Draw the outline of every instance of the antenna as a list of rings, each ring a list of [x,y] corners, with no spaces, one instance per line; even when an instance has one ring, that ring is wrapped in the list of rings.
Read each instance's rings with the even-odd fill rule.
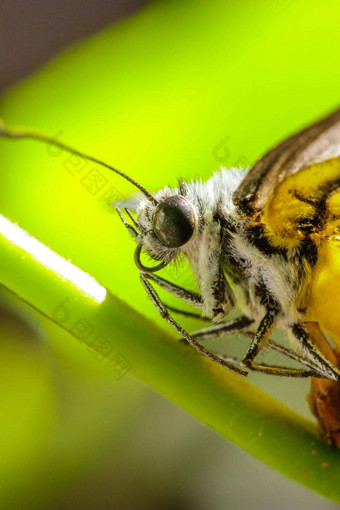
[[[49,138],[48,136],[38,132],[22,130],[14,131],[8,130],[0,120],[0,136],[1,136],[13,139],[30,139],[52,144],[70,153],[100,165],[116,173],[131,183],[136,187],[151,201],[156,204],[159,202],[143,187],[133,179],[124,173],[112,166],[98,159],[73,148],[55,139]]]

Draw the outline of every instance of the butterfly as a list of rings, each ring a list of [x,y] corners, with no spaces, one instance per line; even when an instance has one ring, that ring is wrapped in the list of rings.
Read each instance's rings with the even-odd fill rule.
[[[165,188],[153,195],[147,194],[137,207],[138,220],[127,210],[132,223],[125,222],[120,210],[121,219],[137,241],[135,261],[140,272],[142,284],[161,315],[192,345],[209,358],[236,371],[246,368],[271,374],[295,377],[315,376],[338,381],[340,376],[339,369],[324,352],[327,343],[321,331],[327,332],[335,341],[340,338],[336,307],[338,293],[340,242],[340,109],[330,115],[287,139],[264,155],[246,174],[243,169],[222,169],[205,182],[180,182],[177,188]],[[190,335],[174,320],[156,292],[154,286],[159,286],[198,309],[202,317],[210,319],[214,325]],[[304,370],[256,363],[255,359],[265,344],[278,349],[277,345],[269,341],[274,328],[286,329],[297,354],[287,349],[286,354],[304,365]],[[256,331],[240,366],[235,359],[206,351],[199,342],[237,332],[241,333],[255,327]],[[201,293],[196,293],[170,282],[155,273],[182,255],[188,260],[198,282]],[[243,313],[240,318],[227,322],[228,313],[237,305]],[[143,250],[158,263],[153,266],[145,266],[140,259]],[[315,323],[320,325],[316,333]]]
[[[340,378],[337,358],[326,339],[325,333],[340,346],[340,155],[340,109],[327,116],[285,140],[265,154],[247,171],[241,168],[221,169],[207,181],[180,182],[177,188],[166,187],[153,194],[135,180],[110,165],[39,133],[15,132],[0,125],[0,135],[15,139],[30,138],[54,144],[65,150],[106,167],[132,183],[143,195],[137,206],[137,218],[127,209],[128,222],[118,207],[118,213],[125,226],[137,242],[134,259],[139,270],[142,284],[159,313],[189,344],[205,356],[227,368],[244,375],[250,370],[290,377],[314,377],[337,382]],[[206,339],[217,338],[236,333],[243,333],[251,338],[250,345],[241,360],[208,350],[202,344]],[[201,291],[195,292],[163,278],[156,273],[181,257],[187,258]],[[256,362],[256,358],[265,345],[299,362],[303,368],[291,368]],[[209,326],[192,334],[188,333],[173,317],[171,312],[188,314],[210,322]],[[157,286],[196,308],[198,313],[186,312],[166,306],[159,297]],[[282,347],[270,339],[274,329],[284,329],[290,338],[291,348]],[[235,306],[243,313],[238,318],[228,321],[228,316]],[[144,252],[155,262],[147,265],[141,260]]]

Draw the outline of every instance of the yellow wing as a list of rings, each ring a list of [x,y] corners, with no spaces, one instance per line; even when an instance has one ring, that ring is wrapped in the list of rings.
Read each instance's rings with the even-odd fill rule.
[[[273,245],[288,249],[297,247],[308,234],[317,245],[330,236],[340,235],[339,227],[340,223],[340,157],[331,159],[311,165],[286,178],[282,183],[278,184],[271,196],[267,198],[267,203],[261,214],[262,219],[269,230],[268,234]]]
[[[340,156],[305,168],[290,176],[277,186],[262,212],[260,221],[265,224],[267,235],[272,245],[288,249],[298,247],[308,235],[313,241],[318,250],[317,261],[312,271],[311,294],[306,320],[318,322],[323,330],[330,335],[336,343],[340,346]]]
[[[312,164],[340,156],[340,108],[320,120],[288,138],[269,151],[255,163],[233,195],[233,200],[240,213],[248,215],[262,211],[266,204],[269,197],[278,184],[282,182],[291,175]]]

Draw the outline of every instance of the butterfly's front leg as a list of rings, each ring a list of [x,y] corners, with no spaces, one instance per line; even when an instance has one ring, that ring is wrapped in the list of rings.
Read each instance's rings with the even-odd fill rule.
[[[203,312],[203,318],[208,317],[213,320],[218,321],[223,319],[234,305],[234,296],[221,268],[219,267],[214,271],[215,279],[210,277],[206,278],[199,277],[199,282],[202,292],[202,294],[186,289],[152,273],[145,273],[144,277],[152,281],[165,290],[182,300],[195,307]]]
[[[184,288],[156,275],[153,273],[144,273],[144,277],[152,281],[159,286],[176,297],[197,308],[201,310],[203,309],[203,300],[201,295],[193,291]]]
[[[162,317],[178,332],[185,338],[187,342],[199,352],[209,359],[241,375],[247,375],[247,373],[244,369],[242,362],[237,359],[218,355],[210,352],[201,345],[178,324],[171,316],[155,290],[146,277],[145,272],[140,274],[141,281],[145,289],[151,300]]]

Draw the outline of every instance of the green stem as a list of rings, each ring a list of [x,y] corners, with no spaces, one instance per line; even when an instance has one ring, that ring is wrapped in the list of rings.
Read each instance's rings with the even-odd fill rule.
[[[98,360],[106,358],[116,377],[122,376],[125,370],[129,370],[152,387],[206,424],[250,453],[294,480],[340,503],[340,452],[319,441],[314,425],[257,389],[241,377],[226,370],[209,361],[193,350],[177,341],[126,304],[107,292],[105,299],[99,304],[87,296],[74,285],[40,263],[23,250],[0,234],[0,281],[2,285],[88,345],[98,351]]]

